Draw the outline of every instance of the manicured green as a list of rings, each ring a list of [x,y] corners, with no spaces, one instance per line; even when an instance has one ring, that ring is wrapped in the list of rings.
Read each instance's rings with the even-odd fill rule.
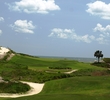
[[[90,76],[87,76],[83,77],[74,77],[66,79],[57,80],[51,81],[46,83],[46,85],[41,93],[42,94],[78,94],[83,95],[81,94],[88,95],[106,95],[110,93],[110,77],[108,76],[95,76],[97,77]]]

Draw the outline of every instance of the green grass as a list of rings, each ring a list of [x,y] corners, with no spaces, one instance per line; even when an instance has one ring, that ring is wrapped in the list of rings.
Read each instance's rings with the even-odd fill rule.
[[[72,60],[59,59],[55,58],[38,58],[29,56],[17,55],[7,62],[5,61],[0,61],[0,74],[4,76],[9,79],[12,78],[17,78],[21,77],[23,81],[24,79],[25,81],[42,82],[46,82],[46,83],[43,90],[40,94],[31,96],[16,98],[0,98],[0,100],[44,100],[61,100],[59,99],[68,100],[109,100],[110,96],[110,77],[109,79],[110,72],[105,68],[99,66],[99,67],[92,65],[89,63],[84,63]],[[62,74],[63,72],[67,71],[67,69],[54,69],[55,66],[55,68],[56,68],[59,66],[66,68],[71,68],[71,70],[76,69],[78,69],[78,71],[70,75],[64,76],[66,75]],[[53,67],[53,70],[52,68],[51,71],[55,72],[53,73],[47,73],[44,71],[50,70],[48,67]],[[71,75],[71,78],[67,78],[70,77]]]
[[[109,100],[110,96],[110,80],[109,76],[103,76],[99,77],[76,77],[65,79],[56,80],[48,82],[46,82],[46,83],[43,90],[40,94],[27,97],[15,98],[15,99],[16,100],[61,100],[59,99],[68,100]],[[10,100],[14,100],[14,99],[9,99]]]
[[[60,94],[56,94],[58,95],[54,94],[52,95],[43,95],[31,96],[27,97],[17,98],[11,99],[13,98],[9,99],[6,99],[0,98],[0,100],[109,100],[110,98],[110,96],[104,95],[106,96],[99,96],[101,95],[97,96],[92,96],[86,95],[72,94],[64,94],[66,95]]]
[[[101,67],[97,67],[92,65],[88,63],[84,63],[72,60],[59,59],[43,58],[38,58],[27,56],[18,55],[14,56],[10,61],[1,61],[0,64],[0,73],[2,77],[5,77],[3,78],[10,80],[8,79],[19,80],[19,79],[21,80],[37,82],[44,82],[56,79],[66,78],[76,76],[80,76],[78,75],[82,76],[84,75],[85,76],[92,75],[93,72],[98,71],[105,71],[106,69]],[[78,69],[77,73],[69,75],[64,75],[64,72],[70,71],[74,69]],[[49,67],[54,68],[60,67],[59,66],[66,68],[71,68],[71,70],[65,69],[49,69]]]
[[[43,94],[73,94],[88,95],[105,95],[110,93],[110,80],[109,76],[102,76],[98,77],[98,76],[96,77],[89,76],[85,77],[73,77],[71,78],[58,80],[47,82],[45,88],[44,86],[44,90],[40,93]]]
[[[74,69],[88,69],[86,68],[93,69],[100,69],[101,70],[102,69],[103,71],[104,68],[97,67],[92,65],[88,63],[84,63],[72,60],[66,60],[58,59],[54,58],[56,59],[50,58],[34,58],[25,56],[17,55],[13,57],[10,61],[10,62],[14,62],[21,65],[28,66],[29,69],[38,70],[46,70],[50,67],[56,67],[60,66],[64,67],[62,66],[67,67]]]

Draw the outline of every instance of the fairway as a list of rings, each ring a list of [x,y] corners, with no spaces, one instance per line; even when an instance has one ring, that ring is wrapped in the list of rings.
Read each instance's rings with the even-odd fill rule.
[[[109,73],[110,73],[106,68],[102,67],[98,67],[89,63],[78,62],[78,61],[66,59],[41,58],[35,57],[25,56],[17,54],[9,61],[1,61],[0,64],[0,74],[7,80],[14,79],[12,80],[17,80],[34,82],[41,83],[45,83],[43,90],[42,89],[41,93],[31,96],[15,98],[0,98],[0,100],[44,100],[61,100],[59,99],[68,100],[87,100],[89,97],[89,100],[108,100],[110,91],[110,82]],[[69,72],[73,72],[69,74],[66,73]]]
[[[74,77],[66,79],[62,79],[53,81],[47,82],[42,92],[40,93],[43,94],[73,94],[88,95],[105,95],[110,93],[110,80],[109,76],[93,77],[88,76],[84,77]]]

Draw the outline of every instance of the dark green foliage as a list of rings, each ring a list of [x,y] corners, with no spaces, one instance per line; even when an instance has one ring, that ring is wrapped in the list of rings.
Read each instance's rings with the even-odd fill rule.
[[[103,56],[102,51],[97,50],[94,54],[95,57],[98,58],[98,63],[101,56],[102,59]]]
[[[107,63],[110,63],[110,58],[104,58],[103,61]]]
[[[72,68],[64,66],[53,66],[49,67],[49,69],[72,69]]]
[[[75,76],[99,76],[110,75],[110,72],[107,70],[101,70],[87,69],[82,69],[80,70],[75,72],[70,75]]]
[[[97,63],[99,62],[95,62],[93,63],[92,64],[92,65],[100,67],[109,68],[110,68],[110,65],[104,62],[101,62]]]
[[[5,71],[1,73],[1,76],[4,77],[5,80],[11,80],[9,79],[13,80],[17,80],[16,81],[20,80],[31,81],[39,83],[43,83],[47,81],[58,79],[64,78],[71,77],[70,75],[61,73],[53,73],[39,72],[31,70],[25,70],[21,69],[23,70],[17,69],[19,70],[13,70],[9,72],[10,71]]]
[[[26,92],[30,90],[30,86],[26,84],[20,82],[16,82],[6,81],[8,82],[4,82],[0,83],[0,93],[22,93]]]

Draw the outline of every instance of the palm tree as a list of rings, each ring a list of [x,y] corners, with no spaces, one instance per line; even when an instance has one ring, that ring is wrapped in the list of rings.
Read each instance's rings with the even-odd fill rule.
[[[102,59],[103,56],[102,51],[97,50],[94,54],[95,57],[98,58],[98,64],[101,56]]]

